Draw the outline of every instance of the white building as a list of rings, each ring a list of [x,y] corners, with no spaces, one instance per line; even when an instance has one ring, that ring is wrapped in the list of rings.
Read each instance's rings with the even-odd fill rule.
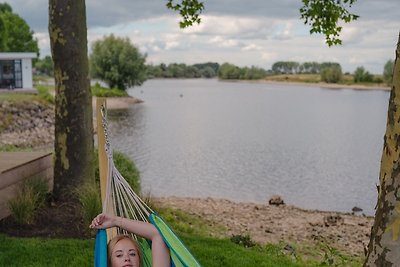
[[[0,89],[11,89],[18,88],[31,89],[33,88],[32,73],[32,59],[37,57],[36,53],[24,52],[9,52],[5,53],[0,53]]]

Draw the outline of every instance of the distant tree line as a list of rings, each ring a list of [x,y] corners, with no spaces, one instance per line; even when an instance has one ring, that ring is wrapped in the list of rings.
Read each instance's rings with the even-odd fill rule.
[[[146,68],[147,77],[150,79],[153,78],[213,78],[217,76],[219,65],[218,63],[209,62],[205,63],[191,65],[187,65],[183,63],[177,64],[179,63],[172,63],[167,65],[163,63],[156,65],[147,65]]]
[[[330,68],[334,68],[338,69],[338,68],[342,69],[339,63],[331,62],[325,62],[321,63],[315,62],[307,62],[301,63],[293,61],[277,61],[279,62],[275,62],[272,66],[272,73],[275,74],[317,74],[321,73],[323,69]]]
[[[163,63],[156,65],[145,65],[146,55],[141,54],[136,46],[130,43],[127,38],[121,38],[111,35],[106,36],[102,39],[95,42],[92,47],[92,54],[90,55],[91,77],[101,79],[108,84],[111,88],[115,87],[123,90],[132,86],[142,84],[146,79],[159,78],[212,78],[242,80],[250,80],[263,79],[269,75],[313,74],[319,74],[322,81],[329,83],[338,83],[342,81],[343,76],[341,64],[333,62],[307,62],[301,63],[293,61],[279,61],[274,63],[271,70],[266,70],[262,68],[254,66],[248,67],[240,67],[230,63],[220,64],[213,62],[189,65],[182,63],[171,63],[167,65]],[[380,83],[385,82],[391,85],[392,79],[394,62],[390,60],[385,64],[382,76],[376,76],[366,71],[364,67],[358,67],[352,75],[355,83]],[[54,69],[52,60],[50,56],[46,56],[45,58],[36,60],[35,67],[36,74],[53,75]]]
[[[201,63],[191,65],[172,63],[167,65],[163,63],[156,65],[142,65],[141,69],[145,72],[146,79],[159,78],[210,78],[247,80],[262,79],[269,75],[292,74],[320,74],[322,81],[329,83],[336,83],[341,82],[343,75],[340,63],[328,62],[323,63],[311,62],[300,63],[291,61],[280,61],[274,63],[271,70],[266,70],[255,66],[249,67],[239,67],[233,64],[227,63],[220,65],[214,62]],[[370,73],[362,66],[358,67],[352,74],[354,83],[380,83],[384,82],[388,84],[392,83],[394,60],[388,60],[385,64],[382,77]],[[50,56],[46,56],[45,58],[37,60],[35,64],[35,73],[53,76],[53,63]],[[104,62],[111,62],[116,60],[107,60]]]
[[[253,66],[249,68],[250,67],[245,67],[241,68],[232,64],[228,63],[225,63],[220,66],[218,73],[218,78],[223,79],[233,79],[246,80],[263,79],[267,75],[267,71],[265,69]]]

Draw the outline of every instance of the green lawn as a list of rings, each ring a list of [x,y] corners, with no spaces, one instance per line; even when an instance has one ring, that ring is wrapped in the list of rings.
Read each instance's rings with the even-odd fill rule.
[[[55,266],[65,266],[74,267],[93,266],[93,258],[94,240],[54,239],[30,238],[17,238],[0,235],[0,266],[19,266],[32,267]],[[243,267],[266,266],[283,266],[287,267],[296,266],[318,266],[317,264],[309,263],[307,264],[285,255],[276,247],[259,247],[247,248],[234,244],[228,239],[218,239],[214,238],[181,236],[183,240],[202,265],[211,267],[224,266],[239,266]]]

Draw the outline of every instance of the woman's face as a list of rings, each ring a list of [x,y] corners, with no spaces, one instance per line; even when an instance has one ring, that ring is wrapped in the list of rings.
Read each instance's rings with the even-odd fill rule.
[[[111,255],[111,266],[114,267],[140,267],[139,262],[139,257],[138,253],[137,248],[129,239],[122,239],[116,243]]]

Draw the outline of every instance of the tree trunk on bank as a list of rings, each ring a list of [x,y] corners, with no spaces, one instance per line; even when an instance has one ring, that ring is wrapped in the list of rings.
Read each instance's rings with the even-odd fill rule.
[[[56,92],[55,101],[55,138],[54,173],[54,195],[56,199],[66,196],[71,196],[72,190],[86,181],[94,181],[93,150],[93,132],[92,101],[88,71],[87,38],[85,0],[49,0],[49,31],[54,70]]]
[[[380,174],[380,185],[378,189],[378,201],[376,211],[374,224],[371,231],[370,242],[368,248],[367,257],[364,266],[377,266],[381,267],[392,266],[400,266],[400,241],[399,237],[400,223],[400,57],[400,34],[396,52],[396,58],[394,67],[393,80],[389,102],[387,125],[384,141],[383,154],[382,154]]]

